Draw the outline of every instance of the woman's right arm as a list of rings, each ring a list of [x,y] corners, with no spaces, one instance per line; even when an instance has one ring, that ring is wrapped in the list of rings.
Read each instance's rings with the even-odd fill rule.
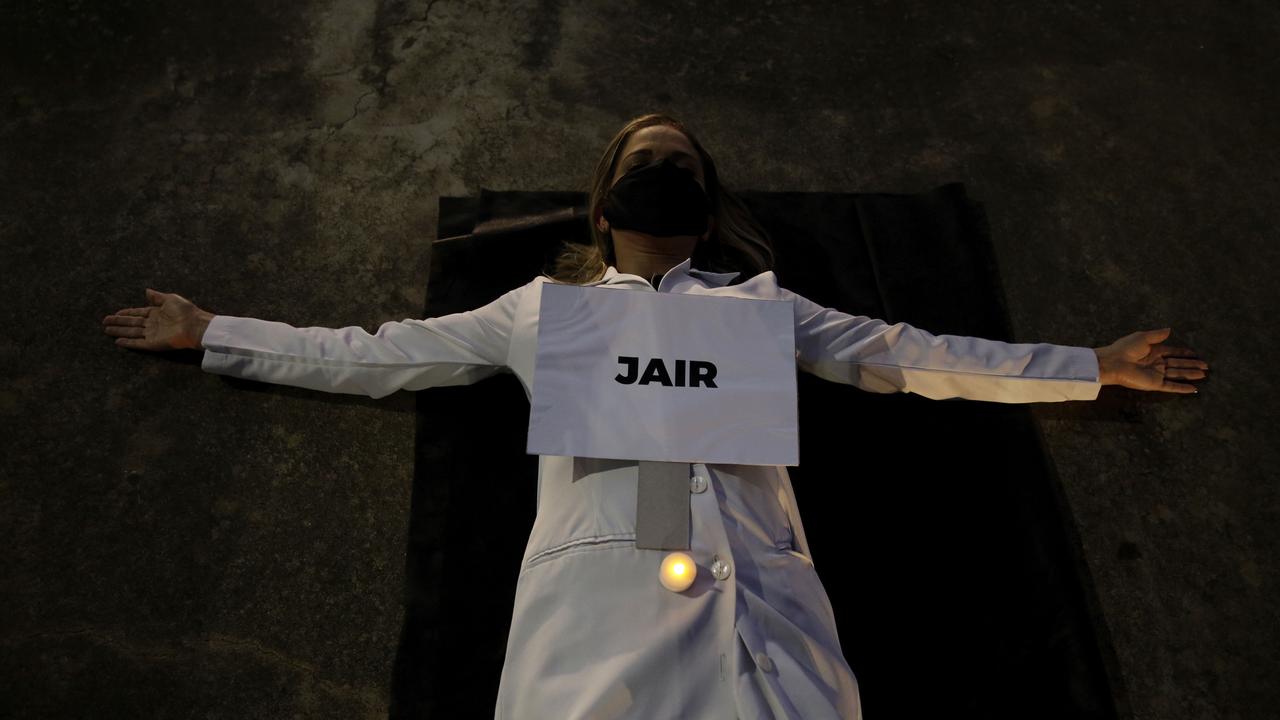
[[[138,349],[202,348],[206,351],[201,366],[208,372],[323,391],[381,398],[400,389],[419,390],[431,387],[469,384],[507,369],[511,330],[519,300],[531,283],[508,292],[488,304],[474,310],[432,318],[386,322],[372,335],[356,325],[342,328],[294,327],[281,322],[207,313],[174,294],[148,292],[148,298],[156,307],[125,310],[106,319],[128,320],[139,315],[172,318],[169,323],[182,328],[172,332],[169,345],[120,343]],[[140,326],[134,336],[144,338]]]

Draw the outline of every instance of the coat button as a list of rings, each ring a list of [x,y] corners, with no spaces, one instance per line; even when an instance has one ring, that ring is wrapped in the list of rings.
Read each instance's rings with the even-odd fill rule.
[[[757,652],[755,655],[755,662],[760,670],[767,673],[772,671],[774,667],[772,660],[763,652]]]
[[[717,556],[714,560],[710,567],[713,576],[718,580],[725,580],[730,574],[730,564]]]
[[[699,474],[691,478],[690,488],[692,493],[703,493],[707,488],[707,479],[703,475]]]

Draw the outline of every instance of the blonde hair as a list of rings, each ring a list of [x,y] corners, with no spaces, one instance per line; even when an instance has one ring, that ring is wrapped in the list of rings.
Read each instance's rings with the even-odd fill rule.
[[[665,114],[651,113],[632,119],[616,134],[597,163],[588,188],[589,197],[587,218],[591,237],[591,243],[564,241],[548,277],[559,282],[574,284],[593,282],[603,278],[608,265],[616,265],[612,237],[598,228],[596,222],[601,206],[609,191],[619,155],[631,135],[644,128],[657,125],[667,125],[684,134],[699,155],[703,167],[706,190],[716,224],[705,241],[699,241],[692,257],[692,267],[712,272],[741,272],[734,284],[773,268],[774,258],[771,241],[767,232],[752,215],[744,203],[721,183],[714,161],[691,132],[679,121]]]

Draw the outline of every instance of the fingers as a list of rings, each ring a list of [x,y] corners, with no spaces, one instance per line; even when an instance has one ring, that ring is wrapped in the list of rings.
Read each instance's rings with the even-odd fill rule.
[[[1200,359],[1198,353],[1192,349],[1186,347],[1166,345],[1161,344],[1153,347],[1152,350],[1156,356],[1166,358],[1192,358],[1199,364],[1196,366],[1208,367],[1207,363]]]
[[[145,339],[143,328],[114,327],[105,329],[108,335],[115,336],[114,345],[131,349],[153,351],[169,349],[164,343],[153,340]]]
[[[122,338],[138,338],[145,337],[145,329],[141,326],[109,325],[104,327],[104,332],[110,336]]]
[[[1170,381],[1174,379],[1192,380],[1206,378],[1206,373],[1198,367],[1189,366],[1175,367],[1166,362],[1163,380],[1160,389],[1162,391],[1183,394],[1194,394],[1198,392],[1196,386],[1185,383],[1174,382]],[[1187,363],[1195,361],[1172,361]]]
[[[117,338],[116,345],[130,346],[128,340],[132,338],[144,338],[146,318],[134,315],[118,315],[109,315],[103,319],[103,330],[106,334]]]
[[[103,324],[130,324],[132,323],[125,320],[130,317],[145,318],[150,316],[152,308],[125,308],[103,318]]]
[[[120,346],[146,349],[139,345],[140,339],[145,338],[146,308],[138,308],[139,313],[127,314],[132,310],[123,310],[116,314],[106,316],[103,320],[103,327],[104,333],[117,338],[115,342]]]
[[[142,317],[135,314],[127,314],[124,310],[120,313],[106,316],[103,320],[103,325],[134,326],[145,326],[145,313]]]
[[[120,337],[115,342],[116,345],[132,349],[154,351],[169,349],[162,344],[144,339]]]
[[[104,333],[115,338],[115,344],[122,347],[140,350],[156,350],[167,349],[162,343],[146,339],[146,327],[156,306],[162,304],[163,299],[154,291],[147,288],[147,296],[152,305],[145,307],[126,308],[104,317],[102,321]]]

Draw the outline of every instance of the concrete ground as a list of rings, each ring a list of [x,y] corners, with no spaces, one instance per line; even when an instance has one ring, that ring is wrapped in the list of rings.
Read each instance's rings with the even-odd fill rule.
[[[381,400],[276,387],[246,387],[200,371],[198,353],[149,353],[118,348],[100,329],[103,316],[144,302],[144,287],[180,293],[211,312],[330,327],[378,325],[420,314],[439,197],[494,189],[581,190],[606,142],[628,118],[664,110],[688,122],[718,161],[729,186],[767,191],[918,192],[959,180],[988,213],[1017,341],[1101,346],[1133,331],[1172,326],[1172,340],[1195,348],[1213,367],[1195,397],[1106,387],[1097,402],[1040,404],[1034,409],[1064,486],[1117,659],[1113,680],[1125,716],[1137,718],[1273,718],[1279,705],[1278,518],[1275,361],[1280,237],[1280,7],[1272,2],[989,3],[587,2],[33,2],[4,2],[0,46],[0,241],[4,249],[2,440],[0,716],[25,717],[386,717],[399,630],[414,433],[413,395],[403,392]]]

